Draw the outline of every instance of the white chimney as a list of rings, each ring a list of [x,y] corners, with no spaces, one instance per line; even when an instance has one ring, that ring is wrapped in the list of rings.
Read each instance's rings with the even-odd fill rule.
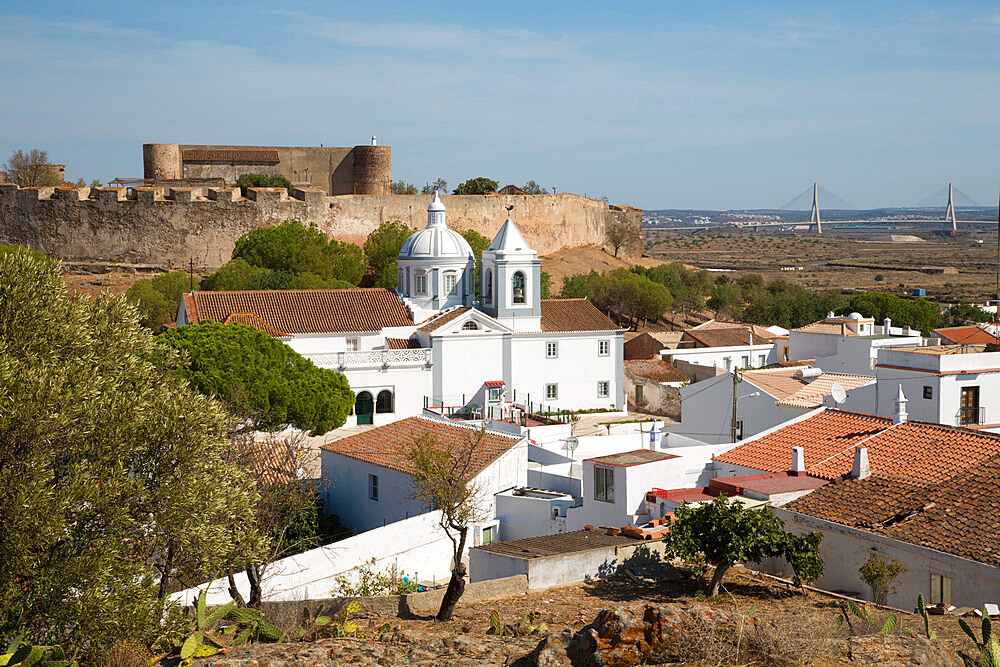
[[[857,446],[854,451],[854,459],[852,469],[850,476],[855,479],[865,479],[871,475],[867,447],[861,446]]]
[[[906,409],[907,400],[900,384],[894,401],[893,423],[898,424],[906,422],[908,417]]]
[[[803,476],[806,474],[804,460],[804,449],[800,446],[794,446],[792,452],[793,453],[792,462],[791,473],[796,476]]]
[[[886,317],[883,322],[884,328],[883,335],[890,335],[891,331],[891,325],[892,323],[890,318]]]
[[[371,140],[371,145],[373,146],[377,145],[376,139],[376,135],[372,135]]]

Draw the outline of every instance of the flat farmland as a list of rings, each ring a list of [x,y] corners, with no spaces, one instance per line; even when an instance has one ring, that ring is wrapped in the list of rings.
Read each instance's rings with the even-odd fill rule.
[[[706,269],[725,269],[740,273],[760,273],[768,280],[782,278],[816,290],[839,289],[879,290],[897,292],[925,287],[929,296],[943,300],[984,300],[994,296],[997,259],[996,236],[961,234],[955,237],[924,233],[919,236],[897,234],[895,243],[888,234],[849,235],[830,233],[820,235],[813,233],[790,235],[733,230],[690,233],[644,231],[645,252],[650,258],[666,262],[676,261]],[[978,238],[984,243],[973,245]]]

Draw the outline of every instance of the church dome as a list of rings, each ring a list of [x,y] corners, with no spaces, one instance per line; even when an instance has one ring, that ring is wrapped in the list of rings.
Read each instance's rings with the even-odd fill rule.
[[[398,256],[398,260],[474,259],[474,254],[469,244],[458,232],[448,229],[445,223],[445,208],[436,192],[434,199],[428,207],[428,222],[427,227],[412,234],[403,244]]]

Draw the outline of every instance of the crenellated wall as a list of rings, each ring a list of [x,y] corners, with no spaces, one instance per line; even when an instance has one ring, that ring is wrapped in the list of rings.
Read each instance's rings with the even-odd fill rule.
[[[426,225],[426,210],[432,195],[346,195],[330,197],[320,189],[297,189],[292,197],[283,189],[251,188],[244,199],[237,188],[175,188],[153,187],[117,188],[22,188],[9,184],[0,184],[0,243],[21,243],[71,261],[126,262],[180,267],[192,260],[198,269],[213,270],[229,260],[237,237],[259,227],[274,225],[291,218],[314,223],[331,237],[359,243],[384,220],[402,220],[415,229]],[[492,239],[507,216],[506,206],[514,206],[511,215],[531,245],[542,255],[567,247],[604,243],[604,227],[607,221],[622,216],[639,226],[642,210],[626,206],[610,207],[600,201],[571,194],[519,195],[444,196],[449,227],[456,230],[473,229]]]

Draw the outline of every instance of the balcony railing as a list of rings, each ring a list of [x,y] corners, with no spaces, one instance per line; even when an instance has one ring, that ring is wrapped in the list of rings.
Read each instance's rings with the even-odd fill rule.
[[[985,416],[985,408],[981,406],[973,407],[961,407],[959,411],[958,420],[958,425],[965,426],[977,425],[986,423]]]
[[[430,366],[431,362],[430,349],[390,349],[388,350],[356,351],[329,353],[304,354],[304,356],[318,366],[342,370],[351,369]]]

